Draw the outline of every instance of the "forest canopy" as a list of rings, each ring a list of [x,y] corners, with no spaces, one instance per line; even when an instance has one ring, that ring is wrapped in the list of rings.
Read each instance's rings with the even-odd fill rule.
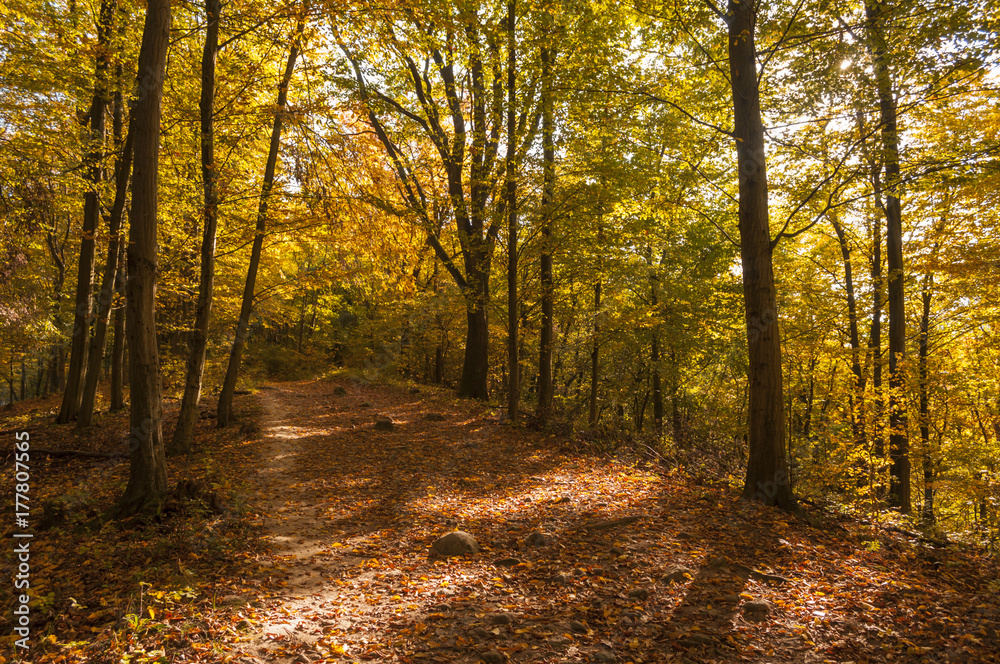
[[[108,0],[92,3],[30,1],[0,8],[0,370],[4,404],[58,393],[58,422],[99,427],[102,412],[129,408],[131,477],[119,508],[131,514],[163,501],[170,455],[190,451],[199,410],[210,404],[220,427],[239,419],[232,396],[266,381],[348,370],[360,380],[394,380],[453,387],[461,397],[502,402],[511,421],[584,432],[579,439],[606,450],[625,446],[736,478],[746,498],[793,510],[800,499],[861,511],[890,508],[969,539],[994,538],[1000,527],[1000,215],[1000,7],[986,0],[714,3],[710,0],[616,3],[563,0],[234,3]],[[162,428],[163,400],[181,402],[176,430]]]

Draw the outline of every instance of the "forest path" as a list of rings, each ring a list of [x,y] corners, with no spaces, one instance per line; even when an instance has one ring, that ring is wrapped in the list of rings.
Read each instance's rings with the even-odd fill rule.
[[[246,663],[393,662],[661,662],[852,662],[911,661],[997,661],[990,653],[1000,652],[995,611],[979,610],[986,596],[965,562],[962,575],[940,572],[940,555],[844,521],[817,529],[786,513],[741,502],[725,483],[694,482],[683,474],[585,453],[566,437],[510,426],[483,404],[457,399],[448,390],[385,387],[346,381],[304,381],[267,386],[252,398],[262,407],[257,501],[273,549],[261,583],[266,590],[251,640],[240,645]],[[430,556],[432,542],[456,527],[475,536],[482,548],[478,554],[444,559]],[[375,429],[379,415],[393,418],[392,430]]]

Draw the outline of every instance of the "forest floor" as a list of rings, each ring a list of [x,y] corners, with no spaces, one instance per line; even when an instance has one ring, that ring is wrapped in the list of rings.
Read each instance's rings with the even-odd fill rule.
[[[345,380],[274,383],[236,402],[242,426],[217,432],[207,411],[198,430],[198,450],[188,458],[168,460],[172,479],[197,479],[224,499],[220,512],[177,499],[155,520],[125,525],[100,518],[128,477],[125,459],[32,456],[33,524],[44,500],[60,502],[32,538],[32,632],[29,650],[14,649],[11,593],[0,590],[0,661],[61,662],[488,662],[1000,662],[1000,584],[995,560],[959,546],[939,547],[849,519],[814,512],[797,516],[745,503],[731,487],[637,460],[598,455],[561,435],[509,425],[486,406],[456,399],[450,391],[372,385]],[[81,433],[49,424],[56,400],[26,402],[3,414],[3,504],[13,505],[12,430],[31,430],[33,448],[118,450],[126,429],[122,415],[104,415],[95,429]],[[431,544],[455,528],[474,536],[482,550],[453,558],[434,555]],[[12,532],[5,531],[2,577],[13,577]],[[393,419],[391,431],[374,428],[380,415]]]

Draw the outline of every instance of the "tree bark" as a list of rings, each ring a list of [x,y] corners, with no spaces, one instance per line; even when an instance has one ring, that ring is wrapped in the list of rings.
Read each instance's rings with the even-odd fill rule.
[[[159,139],[163,85],[171,19],[170,0],[148,0],[146,17],[138,63],[139,82],[134,110],[134,165],[128,254],[127,309],[126,327],[129,340],[130,403],[130,475],[128,484],[118,506],[120,515],[136,514],[160,503],[167,489],[166,465],[162,436],[162,403],[155,319],[155,297],[157,262],[157,202]]]
[[[508,288],[508,371],[509,377],[507,414],[511,421],[517,421],[520,390],[519,380],[520,370],[518,336],[519,321],[517,307],[517,188],[515,172],[516,126],[515,117],[516,85],[515,59],[516,53],[515,46],[516,0],[507,0],[507,46],[508,52],[507,93],[507,153],[506,157],[507,201],[507,234],[508,264],[507,268]]]
[[[897,127],[897,111],[889,63],[889,55],[885,37],[884,6],[872,0],[866,0],[866,34],[872,56],[879,101],[879,106],[882,162],[885,175],[885,203],[888,282],[889,344],[889,422],[890,482],[888,500],[890,505],[906,515],[911,510],[909,444],[908,440],[904,367],[905,357],[905,303],[900,189],[899,141]]]
[[[739,224],[749,359],[749,458],[743,497],[787,509],[795,508],[795,500],[790,487],[785,445],[781,354],[770,236],[764,136],[757,75],[755,41],[756,3],[729,1],[728,8],[728,45],[739,183]]]
[[[89,112],[89,143],[84,161],[88,167],[87,178],[91,186],[85,195],[81,243],[69,368],[66,377],[66,385],[57,423],[66,423],[76,419],[80,404],[87,359],[96,245],[95,238],[100,217],[100,188],[104,177],[103,158],[105,135],[105,115],[108,98],[108,84],[110,61],[110,44],[116,5],[116,0],[102,0],[98,23],[98,42],[96,59],[94,92]]]
[[[929,322],[932,297],[933,273],[925,274],[922,292],[922,312],[920,324],[919,351],[919,397],[921,446],[924,481],[924,499],[922,509],[922,519],[926,524],[935,522],[934,505],[934,461],[931,448],[930,433],[929,393],[928,384]]]
[[[282,127],[287,104],[287,92],[298,55],[304,24],[300,21],[287,59],[286,66],[279,87],[275,114],[256,221],[256,233],[254,238],[238,323],[224,382],[217,407],[218,427],[226,427],[233,417],[232,404],[234,394],[254,300],[255,284],[262,251],[263,240],[266,232],[269,199],[273,185]]]
[[[554,208],[555,172],[553,74],[555,51],[544,44],[540,49],[541,69],[542,144],[543,150],[543,180],[541,205],[542,241],[540,260],[541,309],[542,316],[539,343],[538,415],[543,421],[551,411],[554,393],[552,366],[552,357],[554,334],[553,220]],[[547,23],[551,21],[551,16],[546,16]]]
[[[219,48],[219,26],[221,19],[221,0],[205,0],[207,27],[202,59],[200,111],[204,225],[201,252],[201,269],[195,323],[192,332],[184,391],[176,428],[168,446],[168,454],[189,453],[197,418],[204,371],[214,288],[214,267],[218,214],[217,170],[214,153],[214,103],[216,59]]]
[[[655,263],[651,266],[650,281],[650,301],[653,312],[653,328],[651,344],[650,364],[651,362],[653,410],[654,427],[658,440],[662,438],[664,413],[662,389],[660,366],[661,356],[658,328],[659,315],[658,308],[659,275]]]
[[[124,409],[123,383],[125,340],[125,305],[119,305],[114,311],[110,391],[110,411],[115,412]],[[124,302],[124,291],[125,287],[124,270],[119,269],[116,275],[115,288]],[[119,265],[124,264],[125,252],[125,246],[121,246],[119,252]]]
[[[855,396],[852,417],[852,427],[856,448],[861,450],[867,449],[866,428],[866,416],[864,394],[866,382],[861,362],[861,349],[858,322],[858,315],[852,269],[851,250],[844,228],[837,219],[835,214],[830,214],[829,219],[837,235],[844,264],[845,284],[845,290],[847,295],[849,334],[852,352],[851,367],[854,378],[854,388]]]
[[[116,92],[114,106],[113,129],[116,148],[120,150],[115,166],[115,195],[108,221],[110,237],[97,314],[95,322],[81,403],[77,421],[77,428],[89,427],[92,423],[101,366],[104,356],[110,312],[113,304],[115,283],[119,268],[119,257],[122,237],[121,230],[132,159],[133,134],[131,124],[123,143],[122,134],[124,122],[124,104],[120,88]],[[119,65],[118,80],[122,79],[122,70]]]
[[[593,344],[591,352],[591,369],[588,422],[591,427],[596,426],[598,419],[598,398],[599,376],[600,346],[599,340],[602,290],[602,282],[600,277],[594,286],[594,307]]]

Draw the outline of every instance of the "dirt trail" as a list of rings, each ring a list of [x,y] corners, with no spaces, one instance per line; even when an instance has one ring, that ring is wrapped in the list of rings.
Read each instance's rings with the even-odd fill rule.
[[[244,664],[344,662],[581,662],[746,662],[804,664],[819,661],[881,662],[889,651],[900,661],[924,661],[924,653],[937,652],[939,661],[989,661],[981,653],[999,651],[993,612],[971,614],[970,607],[988,604],[971,586],[956,593],[957,581],[939,575],[929,552],[883,538],[884,552],[862,548],[874,535],[849,525],[818,529],[785,513],[739,502],[725,484],[691,483],[678,473],[581,453],[568,438],[506,425],[484,405],[457,399],[449,391],[304,381],[270,386],[253,397],[262,408],[258,499],[272,546],[250,642],[240,642]],[[429,557],[432,542],[455,527],[473,534],[483,549],[475,555],[444,559]],[[976,659],[965,656],[971,625],[985,642]],[[393,418],[393,429],[383,432],[374,426],[379,415]],[[937,601],[938,617],[926,614],[929,603]]]

